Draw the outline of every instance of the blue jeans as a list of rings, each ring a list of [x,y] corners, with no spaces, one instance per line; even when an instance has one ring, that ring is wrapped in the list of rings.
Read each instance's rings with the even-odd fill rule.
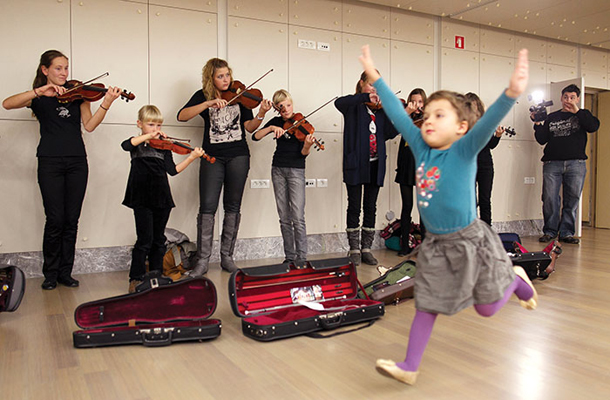
[[[560,238],[569,237],[573,236],[575,232],[575,227],[576,215],[578,204],[583,187],[586,173],[586,160],[566,160],[564,161],[545,161],[543,167],[543,188],[542,193],[544,224],[543,233],[555,237],[558,233]],[[560,190],[563,184],[562,198],[563,196],[563,204],[561,209]]]
[[[307,239],[305,219],[305,192],[306,188],[305,175],[305,169],[273,166],[271,171],[271,175],[273,184],[275,197],[284,247],[285,257],[289,260],[305,260],[307,256]]]

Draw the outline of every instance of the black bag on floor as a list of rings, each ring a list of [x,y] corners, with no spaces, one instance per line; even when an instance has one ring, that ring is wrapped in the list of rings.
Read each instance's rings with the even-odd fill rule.
[[[19,306],[24,295],[25,289],[25,277],[23,271],[17,267],[4,264],[0,264],[0,312],[6,311],[11,312],[15,311]]]
[[[515,254],[509,253],[509,256],[514,266],[521,266],[527,274],[530,280],[538,279],[543,280],[547,279],[550,275],[544,270],[548,267],[552,260],[550,255],[545,252],[530,252],[526,253],[517,253]]]

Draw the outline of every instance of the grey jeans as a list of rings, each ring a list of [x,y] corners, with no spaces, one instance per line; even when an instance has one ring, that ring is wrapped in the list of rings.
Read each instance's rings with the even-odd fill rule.
[[[305,219],[305,169],[273,166],[271,172],[277,209],[279,217],[280,227],[283,239],[285,256],[287,260],[305,260],[307,256],[307,239]]]

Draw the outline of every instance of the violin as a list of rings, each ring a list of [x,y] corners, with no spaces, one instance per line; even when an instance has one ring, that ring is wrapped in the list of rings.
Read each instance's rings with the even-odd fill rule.
[[[507,127],[504,127],[504,132],[508,137],[512,137],[516,135],[516,133],[515,129],[509,126],[505,126]]]
[[[381,101],[380,101],[376,103],[370,102],[366,102],[365,105],[372,111],[377,111],[383,108],[382,107]],[[403,103],[403,107],[406,107],[406,100],[399,98],[399,100]],[[396,92],[395,95],[397,95],[402,92],[400,90]]]
[[[191,153],[194,149],[194,148],[185,143],[176,140],[168,139],[149,139],[148,144],[153,148],[161,150],[169,150],[177,154],[184,155]],[[212,157],[205,153],[201,156],[212,164],[216,161],[215,157]]]
[[[251,87],[256,83],[266,76],[268,74],[274,70],[271,69],[247,87],[241,82],[237,80],[233,81],[227,90],[221,92],[221,98],[227,101],[229,105],[236,103],[240,103],[245,107],[249,109],[254,109],[262,102],[263,96],[261,91]]]
[[[293,135],[298,141],[304,142],[307,135],[313,135],[315,129],[305,118],[301,113],[294,113],[292,117],[286,120],[282,128],[285,129],[285,135]],[[318,150],[324,150],[324,144],[320,142],[315,138],[313,139],[314,147]]]
[[[410,115],[414,124],[415,125],[420,128],[423,124],[424,121],[423,116],[423,109],[420,107]]]
[[[77,100],[83,100],[91,102],[97,101],[103,98],[108,89],[101,83],[90,83],[94,80],[108,75],[107,71],[106,73],[84,83],[77,80],[69,80],[65,86],[67,90],[64,93],[57,96],[58,101],[62,103],[68,103]],[[120,93],[121,98],[127,102],[135,99],[135,95],[133,93],[123,90],[121,94]]]

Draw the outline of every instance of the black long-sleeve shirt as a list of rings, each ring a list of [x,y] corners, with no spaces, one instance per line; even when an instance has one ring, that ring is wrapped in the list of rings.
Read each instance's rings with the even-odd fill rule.
[[[551,113],[543,125],[534,125],[535,133],[535,138],[538,143],[545,146],[542,161],[558,161],[580,159],[588,159],[585,151],[587,142],[587,132],[594,132],[599,129],[600,121],[586,109],[581,109],[576,113],[566,112],[561,110]]]

